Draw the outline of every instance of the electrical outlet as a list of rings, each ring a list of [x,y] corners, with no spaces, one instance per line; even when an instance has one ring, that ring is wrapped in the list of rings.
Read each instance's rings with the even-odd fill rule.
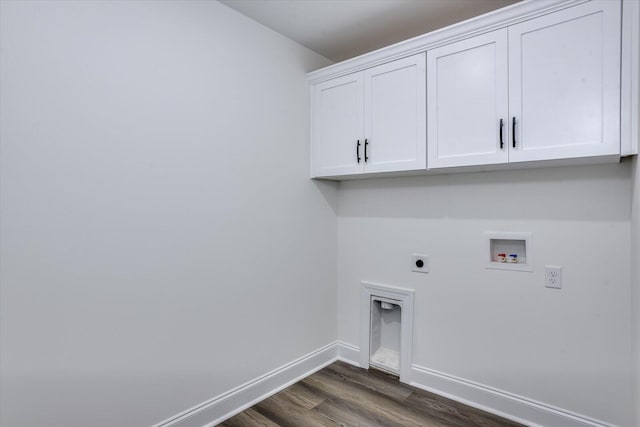
[[[412,254],[412,272],[429,273],[429,256],[421,254]]]
[[[545,266],[545,285],[547,288],[562,289],[562,266]]]

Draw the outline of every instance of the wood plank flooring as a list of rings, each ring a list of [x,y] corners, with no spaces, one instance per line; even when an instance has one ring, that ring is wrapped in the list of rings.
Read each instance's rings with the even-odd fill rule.
[[[397,378],[379,371],[361,369],[342,362],[336,362],[218,425],[225,427],[353,427],[357,426],[376,427],[513,427],[522,425],[516,423],[422,390],[400,383]]]

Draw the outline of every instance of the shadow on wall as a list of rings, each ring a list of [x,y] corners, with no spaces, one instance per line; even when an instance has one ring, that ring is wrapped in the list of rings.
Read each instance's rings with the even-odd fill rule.
[[[312,180],[313,183],[318,190],[322,195],[328,205],[337,216],[338,213],[338,199],[337,194],[338,182],[325,180]]]
[[[343,181],[338,187],[338,217],[375,217],[463,219],[516,219],[590,221],[629,221],[631,213],[631,162],[625,159],[619,164],[562,167],[440,175]]]

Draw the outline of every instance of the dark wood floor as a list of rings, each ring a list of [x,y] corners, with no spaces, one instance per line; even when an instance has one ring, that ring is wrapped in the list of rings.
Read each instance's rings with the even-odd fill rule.
[[[302,427],[329,426],[336,427],[373,426],[388,427],[465,427],[469,426],[490,427],[506,427],[521,426],[519,424],[419,389],[400,383],[397,378],[379,371],[361,369],[342,362],[337,362],[289,387],[219,425],[226,427],[251,427],[255,426],[268,427],[280,426]]]

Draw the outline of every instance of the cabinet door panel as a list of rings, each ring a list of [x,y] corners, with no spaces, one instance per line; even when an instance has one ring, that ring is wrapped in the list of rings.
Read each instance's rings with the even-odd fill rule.
[[[368,144],[368,159],[365,165],[365,172],[400,171],[426,169],[426,107],[425,54],[420,54],[376,67],[365,71],[365,134]]]
[[[427,63],[428,135],[428,158],[429,168],[435,168],[503,163],[508,162],[507,131],[508,110],[507,41],[507,29],[502,29],[428,51]],[[504,125],[503,133],[504,147],[500,147],[500,118]]]
[[[333,176],[358,173],[362,172],[364,162],[357,163],[356,145],[358,140],[363,144],[363,85],[362,72],[325,82],[314,86],[313,93],[314,102],[312,122],[312,177]],[[360,150],[363,157],[363,146]]]
[[[594,1],[512,26],[509,31],[510,113],[516,120],[516,146],[511,148],[510,162],[616,154],[620,152],[619,132],[620,102],[620,3],[612,1]]]

